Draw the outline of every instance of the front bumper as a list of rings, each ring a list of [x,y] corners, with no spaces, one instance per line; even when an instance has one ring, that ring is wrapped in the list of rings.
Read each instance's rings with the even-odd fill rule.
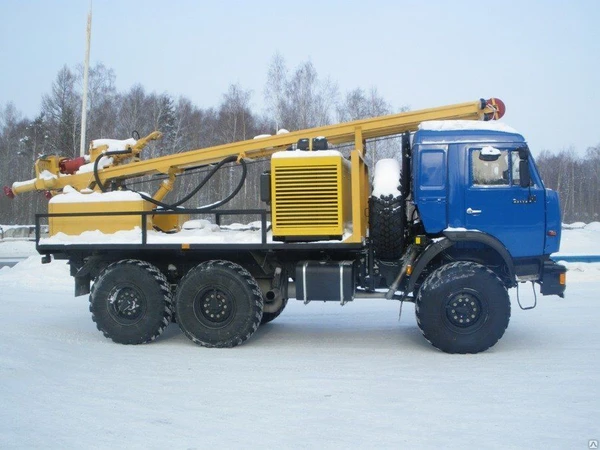
[[[544,262],[542,276],[540,282],[542,295],[557,295],[563,298],[566,287],[566,267],[550,260]]]

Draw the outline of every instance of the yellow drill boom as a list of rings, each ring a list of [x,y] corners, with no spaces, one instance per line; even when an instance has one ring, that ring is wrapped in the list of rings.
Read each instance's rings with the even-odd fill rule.
[[[251,159],[263,158],[297,143],[299,139],[308,138],[312,150],[313,139],[317,137],[325,137],[330,144],[355,143],[355,152],[364,157],[364,140],[400,134],[409,131],[415,131],[421,122],[433,120],[491,120],[500,118],[504,113],[504,105],[499,99],[491,99],[394,114],[367,119],[307,129],[279,135],[242,141],[144,160],[140,160],[138,156],[142,149],[149,141],[160,137],[160,133],[155,132],[129,146],[130,153],[113,158],[112,165],[96,170],[100,182],[104,185],[111,180],[119,180],[159,173],[170,175],[170,181],[164,183],[154,197],[158,201],[171,189],[174,177],[184,169],[215,163],[232,156]],[[58,192],[68,185],[78,190],[89,188],[98,190],[97,183],[93,172],[66,174],[61,169],[61,165],[66,158],[50,156],[36,162],[36,178],[23,182],[15,182],[11,188],[5,188],[5,193],[11,197],[29,191],[37,190]],[[105,154],[97,149],[90,151],[89,159],[93,162]]]

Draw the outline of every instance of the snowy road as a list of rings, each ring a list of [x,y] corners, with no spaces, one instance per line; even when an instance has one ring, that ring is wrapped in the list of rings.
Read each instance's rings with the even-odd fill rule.
[[[5,257],[0,257],[0,268],[5,267],[12,267],[25,258]]]
[[[345,306],[292,302],[280,319],[260,329],[246,345],[230,350],[209,350],[194,346],[172,325],[155,344],[140,346],[121,346],[104,339],[91,322],[85,297],[74,299],[67,293],[6,289],[2,308],[9,319],[0,331],[1,379],[0,441],[3,447],[62,447],[205,448],[215,446],[230,448],[253,448],[276,445],[281,447],[384,448],[414,447],[459,448],[586,448],[587,440],[599,436],[598,386],[600,339],[597,300],[598,282],[573,286],[568,300],[544,299],[538,309],[528,313],[513,308],[512,324],[498,345],[486,353],[468,356],[447,355],[434,350],[420,335],[409,304],[398,324],[398,304],[366,300]]]
[[[258,330],[246,344],[232,349],[207,349],[195,346],[172,324],[154,344],[136,346],[117,345],[104,338],[91,321],[86,297],[73,298],[67,265],[60,261],[42,266],[35,256],[10,269],[0,269],[0,302],[4,320],[0,332],[0,448],[284,448],[587,448],[589,439],[600,439],[600,311],[598,303],[600,264],[570,264],[567,298],[539,297],[536,310],[520,311],[513,291],[512,321],[503,339],[489,351],[476,355],[447,355],[436,350],[423,339],[415,323],[413,306],[407,304],[398,322],[398,303],[379,300],[358,300],[343,307],[335,304],[291,302],[280,318]],[[530,289],[521,289],[521,302],[528,304],[533,301]]]

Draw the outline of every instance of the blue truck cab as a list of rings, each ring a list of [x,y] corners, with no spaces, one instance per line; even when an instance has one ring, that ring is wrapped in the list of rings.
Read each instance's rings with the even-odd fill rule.
[[[563,295],[565,288],[565,268],[553,262],[549,256],[560,249],[561,223],[559,200],[556,192],[545,188],[524,137],[513,129],[501,123],[470,121],[433,121],[422,123],[413,138],[412,157],[413,203],[419,215],[425,235],[442,237],[453,252],[472,255],[473,259],[480,260],[489,266],[502,266],[509,285],[515,286],[518,281],[534,281],[540,283],[542,295]]]

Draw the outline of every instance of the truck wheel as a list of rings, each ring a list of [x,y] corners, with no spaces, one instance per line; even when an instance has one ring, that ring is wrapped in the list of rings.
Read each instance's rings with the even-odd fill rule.
[[[214,260],[202,263],[190,270],[181,281],[178,287],[175,300],[177,319],[180,327],[186,336],[197,344],[208,347],[233,347],[244,342],[257,330],[263,316],[263,296],[256,281],[246,269],[230,261]]]
[[[404,203],[400,196],[395,197],[390,195],[379,197],[370,197],[370,210],[369,215],[370,219],[369,234],[373,244],[375,255],[378,259],[387,260],[396,260],[401,257],[404,247],[405,214]]]
[[[138,260],[123,260],[112,264],[102,271],[92,286],[89,299],[92,319],[104,336],[111,339],[115,342],[125,344],[138,344],[150,342],[157,338],[170,323],[173,312],[172,294],[170,285],[163,274],[154,266],[146,262]]]
[[[507,290],[496,274],[484,266],[476,263],[463,261],[451,263],[440,267],[428,276],[419,290],[416,301],[416,314],[417,322],[425,338],[434,346],[447,353],[478,353],[486,350],[495,344],[503,335],[508,325],[511,311],[509,298]]]
[[[265,309],[264,309],[262,318],[260,324],[263,325],[272,321],[280,315],[286,306],[288,302],[288,299],[282,299],[281,303],[277,306],[275,310],[271,312],[267,311],[267,306],[265,302]]]

